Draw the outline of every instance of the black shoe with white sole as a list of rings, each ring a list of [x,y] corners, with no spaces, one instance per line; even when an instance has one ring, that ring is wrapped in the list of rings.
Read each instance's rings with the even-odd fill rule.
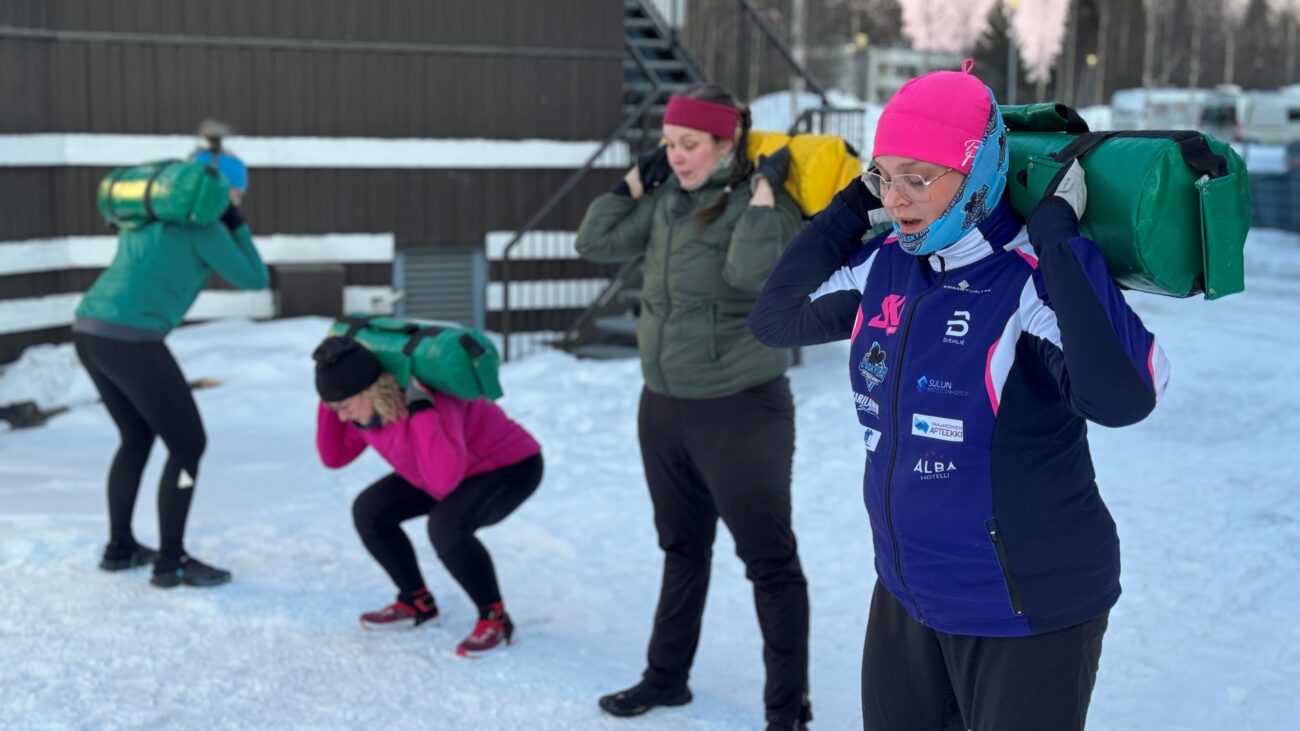
[[[155,563],[154,571],[150,581],[152,585],[162,588],[171,588],[183,584],[188,586],[207,587],[228,583],[233,578],[229,571],[205,564],[187,555],[182,555],[179,560],[158,559]]]
[[[115,572],[153,564],[157,556],[157,551],[139,544],[121,545],[111,543],[106,546],[99,568],[108,572]]]
[[[665,688],[653,685],[643,680],[634,686],[619,692],[601,697],[598,705],[606,712],[617,717],[629,717],[643,714],[658,706],[671,707],[680,706],[690,703],[693,698],[689,688],[685,686],[677,688]]]

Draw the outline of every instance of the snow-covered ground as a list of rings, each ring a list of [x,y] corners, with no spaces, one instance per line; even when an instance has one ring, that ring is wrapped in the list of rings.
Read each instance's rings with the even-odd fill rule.
[[[332,728],[702,730],[761,729],[762,662],[751,593],[725,530],[720,533],[702,643],[692,680],[694,703],[627,721],[600,715],[595,699],[638,679],[662,565],[636,445],[634,417],[641,380],[636,362],[582,362],[553,352],[505,366],[503,406],[543,442],[548,463],[544,486],[513,516],[482,534],[495,556],[520,642],[479,662],[457,659],[452,650],[473,623],[473,608],[437,562],[417,520],[408,527],[444,614],[436,626],[400,633],[365,632],[355,615],[390,601],[393,589],[362,548],[350,524],[350,500],[386,469],[373,454],[337,473],[324,470],[315,457],[310,353],[327,323],[306,319],[264,323],[224,322],[181,328],[169,340],[188,376],[220,378],[224,385],[196,393],[211,438],[190,521],[189,548],[197,555],[234,570],[235,583],[218,589],[154,590],[143,572],[109,575],[94,569],[107,532],[102,483],[117,437],[67,346],[34,348],[0,378],[0,403],[24,397],[76,406],[40,429],[0,433],[0,727],[98,729]],[[1300,460],[1295,434],[1300,430],[1300,236],[1259,230],[1247,244],[1249,292],[1213,302],[1132,295],[1130,300],[1160,337],[1174,365],[1172,387],[1154,415],[1134,428],[1091,430],[1099,480],[1123,537],[1125,594],[1112,614],[1089,724],[1096,731],[1295,729],[1300,712]],[[794,516],[812,599],[812,697],[820,731],[858,729],[858,658],[873,579],[866,517],[860,502],[861,447],[846,380],[846,349],[840,344],[807,350],[805,365],[791,371],[798,412]],[[141,540],[155,540],[154,485],[164,450],[156,448],[135,524]]]

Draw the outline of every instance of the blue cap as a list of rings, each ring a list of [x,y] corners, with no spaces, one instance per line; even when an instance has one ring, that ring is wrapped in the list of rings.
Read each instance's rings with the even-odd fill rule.
[[[248,171],[244,163],[236,156],[223,152],[218,154],[216,167],[226,178],[232,187],[242,193],[248,188]],[[207,150],[202,150],[195,153],[191,158],[196,162],[206,165],[210,165],[213,157],[212,152]]]

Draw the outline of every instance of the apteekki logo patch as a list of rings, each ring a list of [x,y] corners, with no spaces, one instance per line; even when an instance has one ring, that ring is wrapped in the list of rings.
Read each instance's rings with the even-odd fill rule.
[[[913,413],[912,430],[913,435],[949,442],[964,442],[964,425],[962,420]]]

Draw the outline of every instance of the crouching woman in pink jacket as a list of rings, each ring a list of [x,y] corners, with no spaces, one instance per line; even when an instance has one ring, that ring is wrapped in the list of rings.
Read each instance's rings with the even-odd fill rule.
[[[514,627],[504,607],[491,558],[474,531],[503,520],[533,493],[542,479],[543,463],[538,442],[522,427],[509,419],[498,406],[485,399],[466,401],[441,393],[429,393],[415,383],[404,393],[393,376],[384,372],[377,357],[351,338],[329,337],[315,351],[317,389],[322,400],[318,414],[317,448],[324,465],[337,469],[355,460],[370,445],[394,468],[394,472],[371,485],[358,496],[353,507],[354,522],[365,546],[396,584],[399,593],[393,605],[360,616],[364,627],[416,626],[437,616],[439,610],[420,572],[413,546],[399,525],[406,520],[427,515],[429,535],[441,561],[478,607],[479,619],[473,631],[456,649],[461,656],[473,655],[510,642]]]

